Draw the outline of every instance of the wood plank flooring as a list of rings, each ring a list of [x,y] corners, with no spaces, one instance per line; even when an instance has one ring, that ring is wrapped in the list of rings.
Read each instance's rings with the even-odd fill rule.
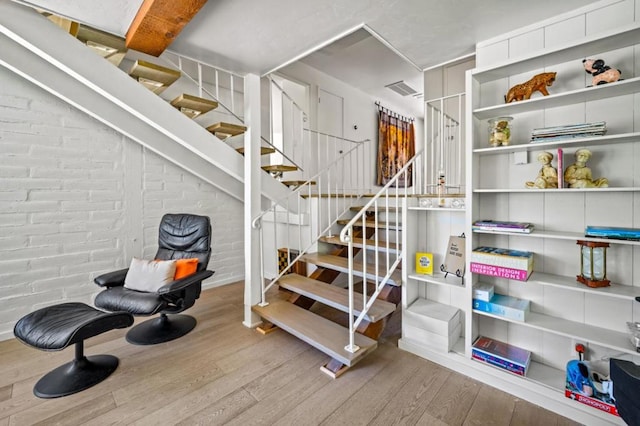
[[[327,356],[281,330],[264,336],[242,325],[243,303],[242,282],[207,290],[188,312],[199,320],[194,332],[175,341],[153,346],[136,346],[128,344],[123,337],[127,330],[114,330],[88,340],[85,345],[85,355],[108,353],[120,357],[120,365],[113,375],[95,387],[71,396],[50,400],[39,399],[32,394],[33,385],[43,374],[73,358],[73,347],[60,352],[49,353],[30,348],[14,340],[0,342],[0,425],[215,425],[219,424],[240,425],[513,425],[576,425],[572,421],[401,350],[396,345],[399,335],[399,312],[394,313],[389,330],[384,335],[377,350],[338,379],[332,380],[318,369],[327,361]]]

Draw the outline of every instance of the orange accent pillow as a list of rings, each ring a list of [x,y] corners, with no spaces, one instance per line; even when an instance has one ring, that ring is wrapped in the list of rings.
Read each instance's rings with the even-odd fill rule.
[[[190,258],[186,259],[176,259],[176,267],[175,271],[174,280],[180,279],[190,275],[197,271],[198,262],[198,258]]]

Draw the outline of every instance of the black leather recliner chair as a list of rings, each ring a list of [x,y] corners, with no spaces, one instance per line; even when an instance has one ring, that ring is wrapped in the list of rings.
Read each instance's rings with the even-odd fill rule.
[[[96,296],[95,306],[112,312],[123,311],[128,312],[135,316],[148,316],[160,313],[159,317],[145,321],[130,329],[126,336],[127,341],[134,344],[147,345],[165,342],[178,338],[190,332],[196,325],[196,319],[187,315],[174,315],[192,307],[201,292],[201,284],[203,280],[213,275],[214,272],[206,269],[211,256],[211,226],[209,217],[186,214],[164,214],[159,227],[158,249],[155,260],[168,260],[198,258],[196,273],[164,285],[155,292],[141,292],[124,287],[124,282],[129,268],[104,274],[95,278],[95,284],[107,288]]]

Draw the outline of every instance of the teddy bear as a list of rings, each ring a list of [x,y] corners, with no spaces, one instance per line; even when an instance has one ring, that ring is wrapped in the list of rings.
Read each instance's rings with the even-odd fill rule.
[[[613,69],[605,64],[604,60],[600,59],[583,59],[583,64],[585,71],[593,76],[592,81],[592,85],[599,85],[614,82],[620,80],[621,75],[621,71],[617,69]]]

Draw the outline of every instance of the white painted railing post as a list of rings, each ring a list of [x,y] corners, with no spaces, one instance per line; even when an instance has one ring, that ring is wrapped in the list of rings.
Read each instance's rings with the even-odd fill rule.
[[[260,231],[252,226],[253,219],[261,213],[261,183],[260,162],[261,128],[260,77],[255,74],[247,74],[244,79],[244,114],[247,130],[244,135],[244,213],[245,233],[244,237],[245,265],[244,318],[243,324],[247,327],[254,327],[259,324],[260,318],[257,314],[253,313],[251,307],[261,301],[262,285],[260,277],[261,273],[257,264],[261,256],[261,247],[259,243]]]

